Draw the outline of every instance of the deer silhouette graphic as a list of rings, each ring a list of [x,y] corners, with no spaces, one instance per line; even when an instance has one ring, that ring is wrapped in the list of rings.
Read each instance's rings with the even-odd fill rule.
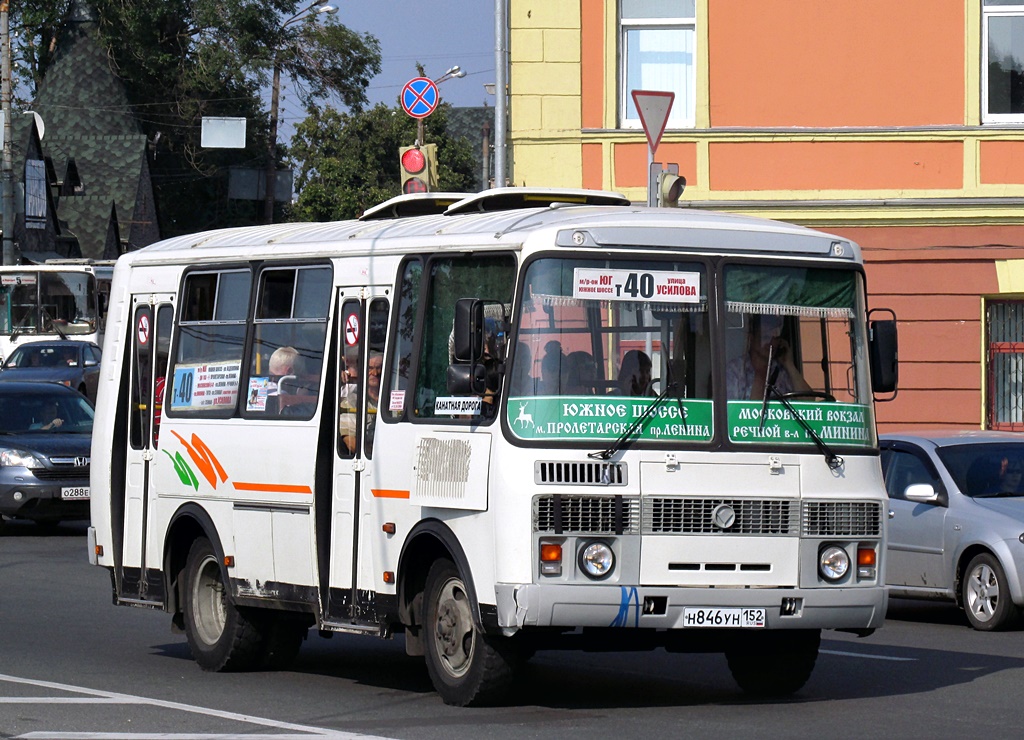
[[[519,414],[513,422],[520,424],[523,426],[529,425],[534,426],[532,415],[526,412],[526,403],[519,403]]]

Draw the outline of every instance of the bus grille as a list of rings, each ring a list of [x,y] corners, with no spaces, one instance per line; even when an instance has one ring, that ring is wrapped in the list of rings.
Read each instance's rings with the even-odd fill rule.
[[[626,475],[626,466],[621,463],[595,462],[583,462],[535,461],[535,484],[542,484],[624,486],[627,484]]]
[[[798,529],[798,509],[794,501],[767,499],[681,498],[656,498],[644,498],[643,517],[643,532],[649,534],[700,534],[768,536],[773,535],[794,535]],[[730,526],[725,527],[716,522],[716,512],[727,515],[731,513],[734,517]]]
[[[878,502],[861,501],[804,501],[803,506],[803,536],[812,537],[854,537],[863,536],[876,537],[880,535],[882,507]]]
[[[639,530],[639,501],[636,497],[559,495],[535,496],[533,516],[535,532],[586,534],[637,534]]]

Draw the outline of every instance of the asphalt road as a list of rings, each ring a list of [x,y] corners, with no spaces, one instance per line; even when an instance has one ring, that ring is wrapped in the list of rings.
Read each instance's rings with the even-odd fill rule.
[[[161,612],[112,606],[108,573],[87,563],[83,524],[44,530],[31,524],[9,523],[0,535],[0,737],[64,740],[159,738],[177,740],[225,737],[268,738],[350,737],[435,738],[777,737],[1017,738],[1024,729],[1020,701],[1024,675],[1024,631],[989,634],[972,631],[956,608],[915,602],[893,601],[886,627],[867,638],[825,632],[816,671],[804,689],[788,701],[750,701],[736,688],[722,656],[651,653],[592,654],[547,651],[533,658],[506,706],[478,709],[449,708],[433,691],[421,660],[405,656],[402,641],[338,635],[328,641],[311,632],[291,670],[276,673],[206,674],[191,660],[184,636],[171,633],[169,616]]]

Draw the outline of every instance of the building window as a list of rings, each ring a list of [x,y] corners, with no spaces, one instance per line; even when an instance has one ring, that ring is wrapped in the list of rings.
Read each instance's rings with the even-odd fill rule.
[[[1024,0],[983,0],[983,28],[982,51],[983,56],[982,87],[983,123],[1024,123]]]
[[[631,92],[635,90],[669,91],[676,93],[666,128],[685,128],[695,126],[695,66],[696,44],[695,21],[695,0],[620,0],[620,107],[622,128],[638,128],[642,126]]]
[[[1024,301],[988,301],[986,313],[986,342],[988,358],[988,379],[986,391],[987,426],[992,429],[1019,431],[1024,430]]]

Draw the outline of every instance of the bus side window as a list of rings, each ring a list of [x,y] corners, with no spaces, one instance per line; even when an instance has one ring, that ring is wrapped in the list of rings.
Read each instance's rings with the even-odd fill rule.
[[[423,267],[422,259],[414,256],[404,265],[396,294],[398,298],[395,321],[395,333],[389,366],[389,374],[382,391],[386,398],[402,398],[402,407],[393,406],[391,402],[387,405],[386,419],[397,419],[402,418],[408,406],[407,390],[411,387],[410,376],[413,357],[413,343],[419,329],[416,322]]]
[[[503,314],[511,303],[512,291],[515,280],[515,260],[509,255],[498,254],[469,257],[438,257],[430,261],[422,344],[413,400],[413,414],[419,418],[431,418],[435,416],[435,403],[438,398],[448,397],[448,368],[452,361],[449,346],[454,324],[456,301],[465,298],[479,298],[485,302],[484,314],[495,321],[492,337],[497,341],[502,322],[497,315]],[[438,418],[450,418],[454,415],[449,411],[437,414]],[[499,382],[496,377],[487,385],[495,391]]]
[[[315,414],[319,397],[332,278],[330,267],[277,267],[265,268],[259,275],[253,344],[247,378],[244,385],[246,413],[261,418],[283,417],[309,419]]]

